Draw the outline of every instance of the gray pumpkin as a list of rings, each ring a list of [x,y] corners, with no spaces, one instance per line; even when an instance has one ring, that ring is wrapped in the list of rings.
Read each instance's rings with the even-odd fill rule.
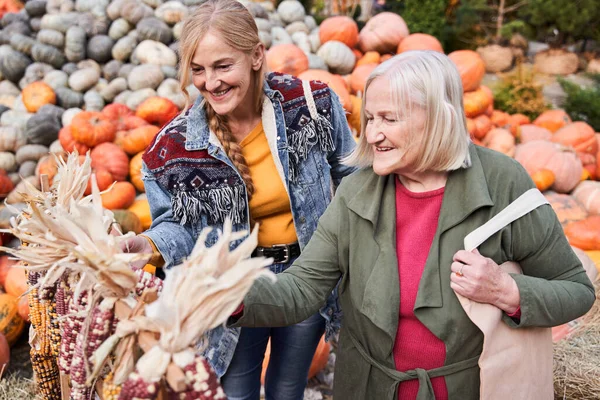
[[[79,70],[75,72],[69,77],[68,81],[69,87],[76,91],[83,92],[87,90],[96,85],[100,77],[99,71],[94,68],[85,68]]]
[[[44,77],[44,82],[54,89],[61,87],[66,87],[68,80],[68,75],[63,71],[58,70],[54,70],[47,73]]]
[[[61,70],[69,75],[70,75],[76,71],[78,70],[77,64],[74,63],[74,62],[71,62],[64,64]]]
[[[112,39],[108,36],[104,35],[98,35],[91,38],[88,43],[87,48],[87,54],[88,58],[92,59],[100,63],[105,63],[111,59],[111,53],[114,43]]]
[[[11,109],[6,106],[1,104],[0,105],[0,116],[5,112]]]
[[[5,78],[15,83],[16,83],[24,76],[27,66],[31,64],[32,60],[24,54],[17,51],[8,45],[2,45],[0,48],[0,71]]]
[[[120,69],[118,75],[120,77],[127,79],[131,72],[135,67],[135,65],[131,64],[124,64]]]
[[[177,41],[172,43],[168,46],[168,47],[175,52],[175,54],[179,55],[179,41]]]
[[[145,4],[155,9],[162,5],[163,4],[163,0],[140,0]]]
[[[55,140],[58,138],[58,133],[61,127],[60,119],[50,115],[35,113],[28,121],[25,130],[25,134],[29,143],[34,144],[40,144],[48,146]]]
[[[101,111],[105,104],[103,97],[95,90],[90,90],[84,94],[84,106],[85,110],[90,111]]]
[[[41,29],[41,18],[37,17],[36,18],[32,18],[29,23],[32,30],[32,31],[37,32],[39,32]]]
[[[166,78],[176,78],[178,73],[177,69],[176,68],[171,66],[163,65],[162,67],[161,65],[161,70]]]
[[[20,21],[16,21],[3,28],[5,29],[2,30],[10,34],[12,34],[19,33],[25,35],[31,35],[31,28],[30,28],[28,23]]]
[[[121,8],[121,17],[125,18],[127,21],[133,25],[135,25],[144,18],[151,17],[154,13],[153,9],[147,5],[137,1],[133,0],[129,0],[124,2]]]
[[[113,20],[114,21],[120,18],[121,16],[121,9],[122,5],[128,0],[114,0],[107,6],[106,11],[106,13],[109,19]]]
[[[127,104],[127,101],[129,98],[133,93],[133,92],[129,90],[125,90],[116,96],[113,101],[114,103]]]
[[[127,35],[128,32],[132,30],[132,25],[128,21],[123,18],[120,18],[114,21],[113,21],[109,28],[108,35],[115,41]]]
[[[64,46],[65,40],[65,35],[61,32],[55,30],[49,29],[43,29],[38,32],[37,36],[37,40],[42,43],[50,45],[62,50]]]
[[[195,6],[203,4],[207,0],[183,0],[184,5],[189,6],[187,7],[194,6]]]
[[[31,56],[31,50],[36,41],[32,38],[28,36],[19,33],[11,34],[10,44],[14,49],[22,53]]]
[[[32,58],[36,61],[41,62],[52,65],[54,68],[59,69],[66,63],[65,57],[61,51],[54,47],[40,43],[36,43],[32,48]]]
[[[60,120],[62,119],[62,116],[65,111],[65,109],[59,106],[57,106],[53,104],[46,104],[44,105],[38,109],[37,113],[39,113],[51,116]]]
[[[0,30],[0,45],[5,45],[10,44],[11,36],[11,34],[2,30]]]
[[[101,74],[102,70],[101,66],[95,61],[90,59],[86,59],[77,63],[77,68],[80,69],[89,68],[93,68],[99,73],[97,74]]]
[[[266,10],[260,5],[256,3],[249,3],[245,5],[246,7],[250,12],[254,18],[263,18],[268,19],[268,14]]]
[[[68,60],[73,62],[77,62],[85,59],[86,55],[86,33],[84,29],[78,26],[73,26],[68,29],[66,33],[65,48],[65,55]]]
[[[117,42],[113,47],[111,51],[112,57],[116,60],[122,61],[124,62],[128,60],[133,52],[137,44],[137,40],[130,36],[125,36],[117,41]]]
[[[159,66],[150,64],[143,64],[145,65],[136,66],[131,72],[128,77],[128,84],[129,88],[135,91],[142,89],[149,88],[156,89],[164,79],[164,74]]]
[[[25,13],[17,12],[19,13],[5,13],[1,19],[0,20],[0,25],[4,28],[15,22],[27,23],[29,19],[28,15]]]
[[[83,94],[77,92],[65,87],[62,87],[55,90],[57,98],[57,104],[62,107],[66,109],[71,108],[81,107],[83,104]]]
[[[25,3],[25,9],[27,13],[28,13],[30,17],[39,17],[43,16],[46,12],[46,1],[44,0],[30,0]]]
[[[149,17],[141,20],[136,26],[136,30],[138,33],[140,40],[153,40],[161,42],[165,44],[171,43],[173,37],[171,28],[167,24],[160,20],[154,17]]]
[[[119,71],[123,64],[121,61],[117,60],[111,60],[103,66],[102,71],[102,76],[109,82],[118,77],[118,75]]]
[[[44,63],[37,62],[29,65],[26,69],[24,76],[19,83],[19,86],[23,89],[28,85],[36,81],[43,80],[46,74],[54,70],[52,66]]]
[[[108,33],[110,22],[106,17],[99,18],[90,13],[82,13],[78,22],[78,26],[82,27],[86,31],[88,38],[96,35],[103,35]]]
[[[184,20],[187,15],[189,15],[189,9],[180,2],[178,1],[168,1],[158,7],[155,11],[155,16],[166,23],[172,26],[181,21]]]
[[[36,166],[37,168],[37,161],[30,160],[24,162],[20,164],[18,171],[19,174],[22,178],[26,178],[35,174]]]

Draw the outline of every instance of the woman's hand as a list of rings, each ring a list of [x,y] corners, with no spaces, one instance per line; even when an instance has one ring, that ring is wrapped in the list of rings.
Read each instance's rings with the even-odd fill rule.
[[[451,266],[451,288],[457,293],[471,300],[481,303],[486,303],[494,305],[509,314],[513,313],[520,307],[520,296],[518,287],[513,278],[491,259],[483,256],[476,249],[471,252],[461,250],[456,253],[453,258],[454,261]]]
[[[133,269],[140,269],[144,267],[151,258],[153,254],[153,249],[148,239],[142,236],[138,235],[130,238],[120,243],[122,251],[126,253],[132,253],[147,254],[148,256],[132,262],[130,264]]]

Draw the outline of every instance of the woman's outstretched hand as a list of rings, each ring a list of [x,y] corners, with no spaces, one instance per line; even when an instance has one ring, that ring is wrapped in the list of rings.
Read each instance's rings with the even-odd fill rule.
[[[121,242],[121,251],[128,253],[132,253],[147,254],[148,256],[132,262],[130,264],[133,269],[140,269],[144,267],[151,258],[153,254],[153,249],[148,239],[142,236],[138,235]]]
[[[457,293],[471,300],[481,303],[486,303],[491,304],[499,308],[508,314],[514,313],[520,307],[520,296],[518,287],[514,279],[497,264],[492,259],[482,256],[476,248],[472,253],[461,249],[454,255],[451,267],[451,288]]]

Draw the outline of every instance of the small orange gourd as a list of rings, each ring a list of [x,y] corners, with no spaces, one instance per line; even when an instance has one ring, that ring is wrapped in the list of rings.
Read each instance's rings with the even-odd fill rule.
[[[42,81],[38,81],[31,83],[24,88],[22,92],[22,102],[29,113],[36,113],[43,105],[50,104],[56,104],[56,95],[53,89],[49,85]]]
[[[101,195],[102,203],[103,207],[111,210],[126,209],[132,205],[135,200],[136,192],[135,187],[130,182],[124,181],[114,183],[113,188]]]
[[[550,170],[546,169],[542,169],[535,172],[531,177],[538,190],[544,191],[550,188],[554,184],[555,178],[555,174]]]
[[[25,322],[18,313],[18,302],[17,298],[7,293],[0,293],[0,333],[6,337],[9,345],[11,345],[15,343],[23,331]]]

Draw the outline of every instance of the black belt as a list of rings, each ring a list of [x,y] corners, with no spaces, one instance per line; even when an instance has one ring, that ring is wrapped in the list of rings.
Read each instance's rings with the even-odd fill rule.
[[[300,247],[297,242],[290,244],[279,244],[268,247],[257,247],[252,254],[253,257],[261,257],[273,258],[275,263],[286,263],[300,255]]]

